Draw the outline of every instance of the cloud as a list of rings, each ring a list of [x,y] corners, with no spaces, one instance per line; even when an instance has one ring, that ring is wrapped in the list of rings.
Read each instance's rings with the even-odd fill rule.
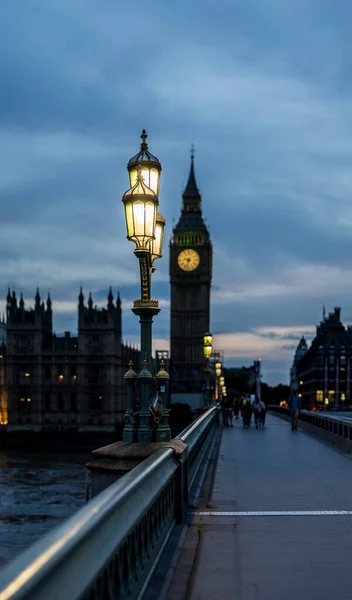
[[[182,0],[174,6],[150,0],[148,12],[139,0],[131,7],[111,0],[98,4],[92,0],[25,3],[13,0],[3,8],[0,29],[3,51],[0,57],[2,78],[0,126],[0,214],[0,293],[4,299],[9,283],[31,298],[38,283],[43,293],[50,287],[54,303],[55,329],[76,328],[79,285],[103,304],[109,284],[122,293],[124,338],[139,340],[139,323],[129,309],[139,293],[139,274],[132,243],[127,243],[121,197],[128,185],[126,162],[136,151],[142,126],[148,128],[151,149],[163,163],[160,208],[167,221],[164,254],[153,277],[153,292],[162,309],[154,323],[155,337],[161,345],[168,345],[169,327],[168,240],[172,230],[172,219],[179,217],[182,191],[188,176],[190,143],[196,143],[196,178],[203,195],[203,208],[215,248],[212,296],[212,328],[218,345],[225,350],[228,364],[252,360],[262,353],[264,374],[273,382],[286,379],[294,344],[303,332],[312,337],[323,306],[342,306],[342,315],[351,315],[352,280],[350,267],[352,219],[352,110],[349,59],[351,4],[342,0],[338,10],[325,0],[256,0],[189,2]]]

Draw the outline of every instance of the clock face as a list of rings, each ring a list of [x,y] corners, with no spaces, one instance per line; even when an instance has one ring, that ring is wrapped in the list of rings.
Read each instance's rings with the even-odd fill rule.
[[[200,263],[200,259],[199,255],[195,250],[191,249],[184,249],[178,256],[178,263],[179,267],[185,271],[192,271],[196,269]]]

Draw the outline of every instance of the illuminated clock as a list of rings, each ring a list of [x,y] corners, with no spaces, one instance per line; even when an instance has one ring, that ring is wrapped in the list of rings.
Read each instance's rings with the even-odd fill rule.
[[[178,256],[178,263],[179,267],[185,271],[192,271],[196,269],[200,263],[200,259],[199,255],[195,250],[191,249],[184,249]]]

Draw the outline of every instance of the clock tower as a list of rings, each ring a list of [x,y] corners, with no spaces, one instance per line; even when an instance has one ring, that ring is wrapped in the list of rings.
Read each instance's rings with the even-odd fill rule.
[[[210,293],[212,273],[212,246],[207,228],[202,217],[201,198],[195,179],[194,168],[194,155],[192,149],[190,173],[187,184],[183,194],[183,204],[180,218],[174,229],[170,245],[171,318],[171,379],[172,393],[201,393],[204,382],[204,373],[205,361],[203,353],[203,335],[210,329]]]

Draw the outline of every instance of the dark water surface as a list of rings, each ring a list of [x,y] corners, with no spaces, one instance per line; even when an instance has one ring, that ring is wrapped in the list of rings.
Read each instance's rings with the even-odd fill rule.
[[[90,453],[36,453],[27,454],[17,451],[0,451],[0,567],[19,554],[36,540],[78,509],[85,504],[85,472],[84,465],[91,457]]]

